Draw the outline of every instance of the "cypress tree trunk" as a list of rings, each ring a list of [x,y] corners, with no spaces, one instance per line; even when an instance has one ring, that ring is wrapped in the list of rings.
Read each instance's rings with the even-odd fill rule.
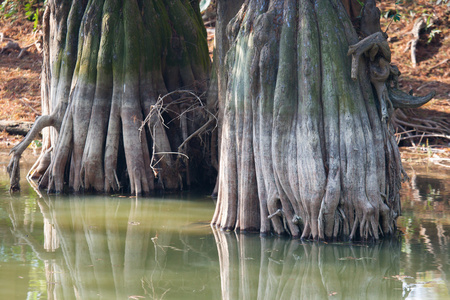
[[[373,4],[369,5],[361,25],[371,35],[361,42],[341,1],[333,0],[275,0],[269,1],[247,0],[226,29],[231,44],[225,61],[226,89],[219,92],[223,119],[221,138],[218,202],[212,224],[224,230],[256,231],[263,233],[289,234],[300,238],[329,239],[342,238],[359,239],[376,238],[394,233],[396,226],[396,220],[400,213],[399,191],[402,174],[400,155],[389,124],[389,117],[393,109],[400,106],[395,95],[407,97],[394,86],[398,69],[390,65],[390,53],[384,35],[373,28],[379,28],[379,12]],[[379,78],[386,68],[390,79]]]
[[[204,102],[199,96],[205,92],[210,64],[206,40],[206,34],[198,8],[198,1],[177,0],[169,1],[153,0],[135,1],[102,0],[66,1],[48,1],[44,16],[44,60],[42,78],[42,100],[44,116],[37,120],[34,128],[21,144],[13,149],[14,155],[10,167],[12,188],[18,187],[18,159],[35,134],[45,127],[52,126],[44,131],[44,151],[29,175],[39,181],[39,186],[55,192],[61,192],[67,189],[77,192],[84,190],[103,192],[123,191],[140,194],[159,189],[178,189],[195,183],[193,177],[199,182],[212,175],[204,172],[205,161],[210,160],[207,147],[200,148],[201,140],[197,138],[201,127],[211,118]]]

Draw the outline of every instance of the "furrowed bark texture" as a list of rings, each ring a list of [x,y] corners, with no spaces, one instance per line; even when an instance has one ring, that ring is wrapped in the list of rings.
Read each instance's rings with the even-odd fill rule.
[[[337,0],[265,1],[250,0],[245,2],[238,14],[228,25],[227,32],[231,44],[226,57],[226,89],[218,93],[223,116],[221,137],[218,203],[212,224],[224,230],[257,231],[264,233],[289,234],[296,237],[320,239],[348,238],[353,239],[377,238],[394,233],[400,209],[399,192],[402,168],[398,149],[388,124],[382,117],[380,105],[367,74],[367,62],[361,57],[356,80],[351,78],[352,60],[347,54],[350,45],[356,44],[359,40],[343,4]]]
[[[44,132],[44,151],[41,158],[51,156],[49,167],[39,171],[35,168],[28,174],[40,180],[40,187],[57,192],[91,190],[101,192],[123,191],[140,194],[159,189],[173,190],[194,184],[211,175],[205,175],[203,161],[210,159],[200,146],[201,139],[191,137],[209,118],[204,101],[192,95],[201,95],[206,89],[210,64],[206,40],[206,34],[198,9],[198,2],[181,0],[163,1],[154,0],[138,1],[98,0],[62,1],[48,1],[44,17],[44,40],[45,48],[42,89],[43,112],[51,116],[55,130]],[[181,152],[190,158],[179,156],[176,152]],[[177,90],[184,90],[189,92],[172,92]],[[146,125],[141,127],[147,115]]]

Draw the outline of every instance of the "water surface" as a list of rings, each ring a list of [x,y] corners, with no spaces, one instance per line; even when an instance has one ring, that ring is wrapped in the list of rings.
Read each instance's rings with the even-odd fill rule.
[[[403,215],[398,222],[403,233],[400,238],[387,240],[374,244],[324,243],[306,242],[278,237],[261,237],[257,235],[240,235],[212,230],[208,224],[214,210],[214,201],[206,195],[186,195],[136,199],[132,197],[107,196],[85,197],[40,196],[23,180],[21,197],[11,197],[7,191],[8,181],[5,171],[7,156],[0,155],[2,166],[0,174],[0,299],[270,299],[450,299],[450,231],[449,174],[447,170],[433,169],[426,165],[405,167],[412,180],[404,188],[402,197]]]

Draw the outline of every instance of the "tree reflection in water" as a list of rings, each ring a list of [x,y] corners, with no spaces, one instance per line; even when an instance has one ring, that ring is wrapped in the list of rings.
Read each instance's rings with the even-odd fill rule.
[[[421,298],[422,294],[432,290],[435,298],[450,299],[450,170],[442,168],[437,169],[427,164],[412,164],[406,167],[411,180],[402,186],[402,215],[399,219],[398,224],[404,234],[404,246],[402,250],[401,264],[403,273],[409,278],[408,283],[413,289],[412,296]]]
[[[399,240],[386,240],[373,245],[361,245],[313,243],[279,238],[261,238],[257,236],[239,235],[214,231],[219,254],[221,272],[222,294],[222,299],[324,299],[330,297],[334,299],[365,299],[369,298],[378,299],[402,299],[402,283],[397,280],[392,280],[392,276],[399,274],[400,266],[399,260],[401,244]]]
[[[189,216],[176,215],[173,220],[167,219],[163,212],[167,209],[167,205],[157,204],[162,202],[139,201],[135,199],[106,197],[88,198],[71,196],[67,198],[36,199],[44,218],[44,247],[16,230],[15,235],[25,240],[45,263],[48,299],[162,299],[170,292],[172,298],[177,299],[186,292],[186,286],[194,299],[217,299],[220,295],[219,283],[217,279],[219,271],[212,236],[209,243],[204,243],[202,239],[203,232],[192,235],[182,234],[179,224],[189,223]],[[180,279],[176,272],[191,272],[191,276]],[[173,265],[178,267],[175,271]],[[183,230],[189,231],[190,227]]]
[[[188,207],[196,202],[140,200],[108,197],[85,198],[81,197],[39,199],[4,199],[1,208],[8,213],[12,230],[4,230],[3,245],[9,245],[13,236],[17,245],[28,244],[39,259],[45,264],[48,299],[149,299],[321,299],[325,298],[338,299],[348,298],[401,299],[425,294],[435,298],[446,298],[449,294],[450,263],[448,212],[448,201],[428,203],[409,198],[405,195],[404,213],[399,222],[404,232],[403,240],[385,240],[375,244],[328,244],[254,235],[243,235],[212,230],[205,224],[192,224],[198,219],[207,218],[212,209],[203,211],[194,217]],[[44,239],[34,229],[42,212]],[[23,270],[9,275],[17,277],[30,272]],[[21,294],[17,290],[10,293],[12,299]],[[35,201],[40,208],[34,213]]]

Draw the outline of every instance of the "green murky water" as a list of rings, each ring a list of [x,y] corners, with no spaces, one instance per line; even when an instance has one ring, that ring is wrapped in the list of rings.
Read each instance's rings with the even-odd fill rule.
[[[401,239],[384,241],[373,245],[312,243],[273,237],[261,238],[256,235],[240,235],[213,231],[208,224],[214,209],[213,199],[203,196],[188,196],[138,199],[125,197],[40,197],[24,180],[22,197],[10,197],[7,190],[6,156],[0,153],[0,299],[249,299],[450,299],[450,171],[443,169],[429,169],[425,166],[406,168],[411,177],[410,186],[406,185],[403,194],[403,216],[398,220],[404,234]]]

